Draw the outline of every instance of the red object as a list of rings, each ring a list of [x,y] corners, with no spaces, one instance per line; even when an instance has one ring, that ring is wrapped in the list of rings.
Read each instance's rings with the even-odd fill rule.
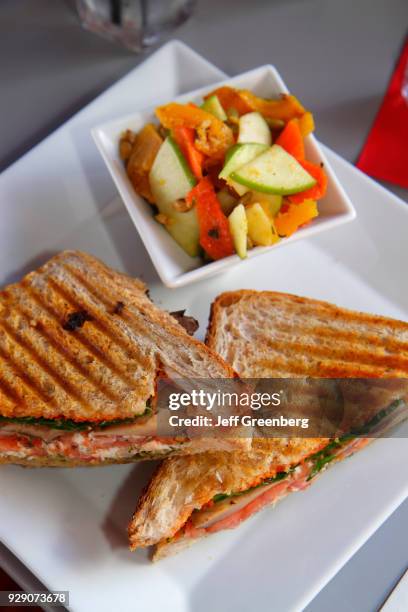
[[[187,160],[192,171],[196,178],[201,179],[202,177],[202,169],[205,157],[204,154],[197,150],[194,144],[195,134],[195,129],[187,127],[178,126],[173,129],[174,138]]]
[[[403,187],[408,188],[408,99],[403,96],[404,81],[408,81],[408,39],[407,39],[379,111],[376,117],[371,130],[356,165],[361,170],[378,179],[385,180]],[[407,83],[405,83],[406,90],[408,90]]]
[[[300,203],[307,199],[317,200],[325,196],[327,185],[327,176],[323,169],[323,167],[308,161],[299,159],[298,161],[307,172],[317,181],[316,185],[305,191],[293,195],[287,196],[292,203]]]
[[[6,436],[8,435],[2,436],[0,434],[0,447],[2,452],[5,451],[5,452],[10,451],[16,451],[20,450],[20,449],[19,439],[17,435]]]
[[[286,125],[280,134],[275,143],[281,147],[298,160],[304,159],[305,155],[304,142],[300,129],[298,119],[291,119]]]
[[[200,244],[207,254],[214,260],[221,259],[234,253],[233,241],[230,234],[228,221],[216,196],[213,186],[208,178],[203,178],[189,193],[186,198],[189,203],[195,200],[200,232]]]
[[[0,568],[0,591],[16,591],[20,592],[23,590]],[[13,606],[4,606],[0,608],[4,612],[15,612],[17,607]],[[41,612],[41,608],[36,606],[30,608],[30,612]]]

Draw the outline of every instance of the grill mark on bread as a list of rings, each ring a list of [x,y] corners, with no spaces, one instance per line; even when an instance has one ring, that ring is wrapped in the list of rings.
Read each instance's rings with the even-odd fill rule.
[[[15,406],[19,406],[21,403],[21,398],[9,383],[4,379],[3,372],[2,368],[0,368],[0,403],[2,415],[7,412],[4,409],[4,405],[2,402],[6,401],[9,404],[11,404],[10,408],[13,410]]]
[[[104,304],[106,308],[109,313],[114,313],[118,304],[120,303],[123,304],[122,311],[124,306],[124,303],[117,300],[109,289],[109,287],[104,288],[103,292],[100,291],[98,286],[94,285],[85,275],[81,273],[81,271],[73,267],[66,263],[63,267],[66,272],[67,272],[83,285],[89,292],[95,294],[100,301]],[[111,299],[106,299],[108,295],[112,296]]]
[[[185,329],[181,327],[169,313],[155,309],[154,316],[151,316],[152,302],[143,290],[140,294],[139,302],[136,307],[131,299],[126,299],[126,307],[119,317],[110,316],[109,321],[115,317],[119,325],[122,323],[137,336],[140,332],[145,337],[147,332],[150,338],[152,349],[152,357],[165,361],[167,353],[165,346],[169,339],[170,334],[174,338],[174,333],[181,337],[178,351],[190,352],[190,342],[186,345],[185,339],[187,335]],[[64,270],[73,276],[105,305],[106,309],[110,314],[113,305],[117,303],[117,295],[110,290],[111,285],[103,288],[103,292],[86,277],[79,271],[68,263],[64,263]],[[211,356],[216,359],[218,365],[222,365],[216,352]],[[167,358],[166,366],[174,367],[174,363]],[[112,296],[109,301],[106,296]],[[227,374],[224,369],[223,376]],[[199,359],[197,354],[194,359]],[[184,363],[182,367],[188,367]],[[227,375],[231,375],[231,369]]]
[[[7,351],[6,352],[1,344],[0,346],[0,358],[3,362],[1,368],[4,374],[8,370],[14,374],[12,377],[12,381],[7,380],[8,384],[17,383],[13,387],[14,391],[20,396],[20,402],[25,400],[24,395],[20,391],[19,383],[26,388],[30,395],[34,396],[37,401],[46,406],[50,404],[50,398],[43,392],[42,388],[38,385],[38,381],[34,380],[22,369],[20,365],[13,361]]]
[[[330,363],[321,368],[322,377],[331,378],[384,378],[388,377],[392,378],[397,377],[402,375],[406,376],[406,374],[393,369],[377,368],[371,368],[367,366],[356,364],[346,364],[342,363],[333,365]]]
[[[330,321],[335,322],[338,318],[342,324],[354,321],[361,324],[383,325],[386,321],[389,328],[402,330],[403,332],[408,333],[408,325],[406,322],[379,315],[354,311],[321,301],[302,297],[283,294],[279,294],[272,292],[253,292],[250,290],[243,290],[241,299],[235,301],[251,301],[251,297],[258,301],[261,297],[265,297],[267,307],[270,308],[271,304],[276,308],[283,304],[285,314],[291,315],[300,313],[305,314],[309,312],[316,316],[320,312],[324,318],[330,315]]]
[[[98,287],[95,286],[77,270],[65,265],[65,269],[81,283],[90,293],[94,293],[103,304],[109,312],[116,307],[117,302],[109,288],[110,287],[104,288],[104,293],[100,292]],[[121,309],[121,319],[124,320],[129,329],[136,334],[140,333],[145,334],[146,327],[150,327],[150,321],[146,319],[142,308],[136,309],[131,304],[128,304],[126,309]],[[111,296],[111,299],[106,299],[106,296]]]
[[[111,392],[110,388],[96,380],[90,374],[86,368],[82,366],[72,357],[68,351],[52,338],[46,329],[42,328],[40,335],[36,329],[29,325],[29,320],[25,315],[23,309],[16,305],[14,307],[16,312],[20,312],[26,322],[30,333],[34,336],[30,341],[27,336],[23,338],[17,334],[5,321],[1,322],[13,339],[15,343],[27,351],[32,361],[37,364],[41,373],[46,373],[52,380],[52,384],[58,387],[58,391],[63,394],[63,398],[59,398],[60,401],[64,401],[65,405],[70,404],[73,412],[78,408],[77,403],[83,408],[89,408],[90,400],[79,391],[88,388],[88,393],[93,395],[97,393],[102,401],[106,398],[113,402],[117,402],[120,398],[120,394],[115,394]],[[64,363],[64,365],[69,365],[80,374],[82,379],[78,385],[72,385],[70,381],[60,375],[58,371],[49,364],[48,357],[52,355],[52,351],[47,349],[53,349]],[[50,346],[46,347],[42,346],[44,342],[44,337]],[[104,395],[100,392],[105,389]],[[38,344],[35,344],[35,336]]]
[[[330,317],[329,321],[334,322],[339,318],[341,323],[354,321],[359,324],[363,323],[364,325],[371,324],[377,326],[387,324],[388,329],[398,329],[408,334],[408,324],[400,320],[364,312],[354,311],[325,302],[293,295],[264,291],[242,290],[235,292],[228,292],[218,297],[213,304],[215,310],[224,310],[228,317],[234,312],[236,305],[240,308],[242,302],[242,306],[245,310],[250,302],[254,300],[258,302],[257,310],[261,299],[269,310],[272,306],[278,312],[279,307],[282,307],[285,314],[291,315],[300,313],[305,316],[310,313],[317,317],[320,313],[323,319]],[[275,323],[272,319],[271,323]]]
[[[272,373],[273,376],[286,377],[303,377],[308,376],[326,378],[359,378],[357,377],[372,378],[381,377],[387,374],[387,370],[382,370],[378,368],[371,368],[368,366],[360,366],[360,364],[343,362],[339,364],[321,363],[314,363],[309,366],[299,361],[294,362],[290,359],[290,368],[288,368],[284,360],[278,358],[274,359],[260,359],[251,361],[251,370],[254,376],[257,376],[258,367]],[[389,372],[390,376],[397,376],[395,369]],[[240,371],[245,374],[245,369]]]
[[[72,387],[69,383],[63,379],[55,369],[51,368],[47,362],[43,358],[36,349],[30,346],[26,338],[21,338],[4,320],[0,324],[0,329],[3,327],[13,340],[20,348],[22,350],[28,353],[29,358],[38,368],[42,370],[42,375],[46,374],[51,380],[53,385],[57,385],[65,396],[65,401],[71,399],[64,389],[64,385],[69,390],[69,394],[78,402],[86,406],[86,403],[78,393],[76,389]]]
[[[109,323],[106,323],[107,316],[103,317],[100,311],[98,311],[94,305],[78,298],[78,296],[73,296],[66,288],[59,285],[54,278],[48,277],[47,282],[58,295],[70,305],[70,308],[77,309],[86,308],[93,317],[93,320],[88,322],[89,327],[93,326],[111,343],[117,344],[124,350],[128,357],[130,355],[138,360],[142,364],[148,367],[148,360],[135,343],[136,337],[132,343],[120,325],[120,318],[109,317]],[[114,328],[115,335],[113,335],[112,328]]]
[[[276,351],[276,357],[258,358],[247,350],[247,354],[250,359],[250,369],[257,373],[259,366],[263,371],[267,370],[269,375],[277,377],[302,376],[335,377],[365,377],[394,376],[408,375],[408,368],[400,369],[390,364],[382,365],[378,362],[371,364],[367,354],[368,363],[364,363],[364,359],[359,359],[359,353],[355,353],[353,358],[347,359],[344,352],[338,351],[342,359],[335,360],[334,351],[331,357],[318,348],[314,348],[306,344],[301,347],[301,343],[292,343],[293,353],[282,350],[282,343],[264,342],[257,347],[261,350],[263,345],[265,351]],[[224,355],[237,366],[236,361],[240,361],[239,352],[233,355],[229,354]],[[296,352],[296,348],[303,350],[303,360]],[[245,373],[245,365],[241,366],[241,373]]]
[[[111,314],[118,303],[123,303],[124,308],[128,305],[118,300],[118,293],[111,290],[111,286],[113,286],[121,292],[121,297],[125,298],[126,293],[121,286],[118,287],[116,280],[112,279],[112,284],[107,286],[104,285],[102,290],[100,290],[100,285],[92,283],[88,276],[82,273],[81,269],[71,265],[65,261],[61,267],[88,289],[89,292],[97,296],[100,301],[107,307],[107,311]],[[132,290],[133,292],[137,291],[139,298],[145,298],[146,303],[151,307],[153,303],[145,286],[142,287],[138,284],[142,282],[121,274],[122,280],[125,280],[132,285]],[[105,299],[107,295],[111,296],[110,300]],[[129,290],[127,286],[125,290]]]
[[[227,359],[235,368],[240,370],[241,375],[251,377],[272,377],[276,378],[303,377],[309,376],[327,378],[358,377],[379,377],[388,375],[391,377],[396,375],[396,371],[382,368],[360,365],[358,362],[347,362],[321,361],[317,360],[312,363],[295,359],[296,356],[292,356],[288,354],[277,353],[276,357],[259,358],[258,353],[254,354],[246,348],[242,347],[241,352],[237,345],[237,349],[234,353],[230,350],[222,352],[223,357]],[[240,355],[245,351],[246,355],[246,359],[250,365],[248,370]]]
[[[116,309],[117,301],[113,293],[108,287],[104,289],[103,293],[78,271],[67,264],[63,267],[70,273],[82,284],[87,288],[89,292],[94,293],[105,306],[108,312]],[[121,309],[121,318],[126,321],[127,326],[136,333],[144,333],[146,326],[151,327],[151,323],[148,317],[148,313],[145,313],[143,308],[139,304],[139,309],[135,309],[130,302],[125,309]],[[151,329],[151,333],[156,335],[155,341],[159,341],[160,337],[155,330]],[[152,304],[147,302],[145,307],[149,308]],[[181,325],[177,324],[177,329],[180,330]],[[171,323],[176,321],[173,316]],[[110,295],[110,299],[106,298]],[[186,330],[183,327],[183,332]]]
[[[102,401],[104,398],[101,390],[110,401],[116,401],[120,398],[120,394],[113,394],[108,386],[88,368],[81,364],[78,358],[73,355],[72,350],[68,344],[61,344],[61,339],[41,322],[41,333],[38,337],[45,336],[59,358],[69,367],[75,371],[74,373],[70,372],[75,376],[80,375],[82,381],[78,381],[82,388],[89,387],[91,394],[97,393]],[[50,311],[42,301],[40,296],[36,296],[32,293],[30,288],[31,297],[36,300],[39,306],[50,314]],[[84,405],[88,406],[89,402],[83,395],[78,394],[78,401]],[[27,315],[27,311],[20,305],[15,304],[14,308]],[[89,356],[85,354],[82,356],[86,358]],[[78,342],[79,346],[81,347],[82,342]],[[64,386],[69,386],[65,381]],[[78,336],[74,339],[78,341]],[[28,287],[25,287],[26,292]]]
[[[397,355],[381,355],[361,349],[358,340],[352,344],[353,348],[346,348],[350,347],[350,343],[338,346],[338,344],[329,346],[322,344],[314,345],[307,341],[298,340],[294,341],[287,339],[283,341],[265,338],[260,344],[275,351],[281,355],[286,356],[296,363],[296,358],[300,355],[311,365],[317,362],[328,362],[335,361],[339,363],[355,364],[361,366],[372,366],[372,369],[379,368],[386,370],[391,369],[408,373],[408,359]]]
[[[95,294],[104,305],[108,313],[114,311],[118,303],[109,287],[104,288],[104,292],[103,293],[77,270],[66,264],[64,267],[66,271],[76,278],[89,292]],[[144,333],[146,327],[150,322],[145,320],[142,309],[136,309],[132,307],[132,304],[128,304],[126,310],[121,308],[121,318],[125,320],[127,325],[132,331]],[[107,299],[106,296],[111,296],[111,299]]]
[[[337,351],[342,359],[335,359],[334,350],[331,358],[328,353],[324,353],[321,349],[312,347],[306,344],[302,348],[307,352],[302,361],[295,352],[296,346],[300,347],[300,343],[293,343],[294,354],[281,349],[282,344],[271,341],[269,345],[266,341],[258,344],[258,348],[276,352],[276,358],[258,359],[247,347],[244,349],[250,361],[250,371],[256,369],[258,376],[265,376],[265,368],[269,376],[284,377],[295,375],[303,376],[340,377],[347,375],[349,377],[367,377],[408,375],[408,368],[403,365],[399,369],[397,365],[398,357],[390,357],[387,363],[380,363],[378,358],[376,363],[369,363],[377,360],[371,358],[366,352],[367,363],[364,363],[364,358],[358,359],[361,354],[356,353],[349,359],[345,358],[345,352]],[[240,358],[239,351],[226,350],[222,353],[225,358],[245,375],[246,369]],[[259,365],[263,371],[258,371]]]
[[[156,357],[156,362],[160,358],[161,348],[164,339],[167,334],[167,327],[173,323],[176,332],[185,335],[185,330],[172,318],[168,321],[167,313],[158,312],[158,316],[165,318],[164,322],[166,326],[161,327],[159,333],[149,317],[149,312],[144,310],[144,306],[140,304],[137,310],[130,301],[122,312],[120,318],[124,323],[136,336],[139,334],[145,335],[147,330],[151,341],[155,346],[154,352]],[[108,312],[110,312],[115,301],[109,288],[104,289],[104,294],[100,292],[99,288],[94,286],[89,280],[68,265],[64,265],[65,270],[73,276],[90,292],[98,297],[105,306]],[[185,349],[184,344],[180,344],[178,348],[180,352],[180,360],[182,357],[181,352]],[[151,304],[146,300],[146,309],[150,308]],[[168,358],[165,364],[171,367],[174,364],[168,363]],[[112,296],[111,300],[107,299],[107,296]],[[161,358],[165,358],[165,350]]]
[[[343,340],[348,343],[352,341],[354,345],[357,342],[364,346],[372,345],[384,348],[384,337],[378,337],[382,330],[377,327],[374,330],[376,335],[369,335],[365,331],[364,335],[357,335],[356,332],[343,330],[339,328],[330,327],[326,325],[316,326],[307,324],[307,320],[305,316],[302,322],[302,332],[306,338],[307,335],[332,340]],[[390,337],[388,333],[386,337],[387,347],[387,351],[403,352],[408,354],[408,342],[402,342]],[[292,335],[292,327],[276,318],[274,318],[271,323],[273,324],[273,329],[286,335]],[[229,331],[224,328],[224,332]]]
[[[55,322],[55,328],[45,325],[40,321],[42,327],[41,332],[48,337],[57,351],[69,360],[73,367],[79,367],[79,363],[72,355],[72,351],[67,350],[68,344],[61,347],[60,340],[60,334],[58,334],[60,327],[60,317],[55,309],[48,304],[44,302],[40,293],[37,294],[35,289],[28,285],[23,287],[29,297],[42,311],[46,311],[52,322]],[[79,349],[84,348],[106,367],[113,371],[121,380],[129,386],[133,386],[134,381],[124,370],[119,368],[112,359],[109,358],[97,345],[92,343],[84,332],[78,330],[70,336],[70,344],[77,345]],[[14,308],[19,308],[28,315],[28,311],[22,307],[20,302],[19,306],[15,305]],[[86,371],[86,378],[93,376],[87,369]],[[31,312],[33,318],[35,313]]]

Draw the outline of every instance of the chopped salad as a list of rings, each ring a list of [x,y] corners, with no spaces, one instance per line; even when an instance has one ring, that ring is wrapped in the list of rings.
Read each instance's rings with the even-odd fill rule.
[[[134,189],[154,207],[156,220],[162,224],[180,246],[192,257],[201,255],[210,260],[217,260],[236,253],[242,258],[246,258],[248,249],[258,246],[269,246],[292,234],[319,215],[317,201],[326,194],[327,178],[322,165],[312,163],[305,158],[304,138],[315,129],[313,117],[293,95],[285,94],[276,99],[262,99],[250,91],[223,86],[206,95],[201,106],[191,103],[170,103],[155,109],[159,124],[148,123],[138,133],[128,130],[120,137],[119,151]]]

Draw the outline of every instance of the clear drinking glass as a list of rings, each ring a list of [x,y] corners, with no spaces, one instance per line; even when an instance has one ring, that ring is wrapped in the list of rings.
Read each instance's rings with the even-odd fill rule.
[[[122,44],[133,51],[139,52],[156,42],[162,34],[183,23],[191,14],[196,0],[77,0],[77,6],[82,24],[86,29]]]

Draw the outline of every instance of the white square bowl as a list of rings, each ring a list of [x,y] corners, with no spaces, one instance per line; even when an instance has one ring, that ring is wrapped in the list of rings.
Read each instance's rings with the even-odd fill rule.
[[[121,133],[128,129],[139,131],[144,124],[155,120],[154,107],[102,124],[92,129],[92,135],[113,179],[131,218],[151,258],[161,280],[167,287],[174,288],[223,272],[237,265],[245,265],[245,261],[235,255],[206,264],[202,259],[189,257],[159,223],[154,218],[151,205],[137,194],[129,180],[119,155],[118,146]],[[328,186],[326,196],[319,201],[319,216],[311,224],[300,229],[294,235],[268,247],[257,247],[248,251],[248,259],[262,255],[273,256],[273,251],[291,244],[296,241],[324,231],[351,220],[356,216],[353,206],[337,178],[314,136],[310,134],[305,140],[307,158],[314,163],[323,163],[328,177]],[[272,98],[288,91],[281,77],[273,66],[265,65],[219,83],[250,90],[263,97]],[[216,88],[207,86],[178,97],[175,101],[182,102],[191,101],[201,103],[203,95]]]

